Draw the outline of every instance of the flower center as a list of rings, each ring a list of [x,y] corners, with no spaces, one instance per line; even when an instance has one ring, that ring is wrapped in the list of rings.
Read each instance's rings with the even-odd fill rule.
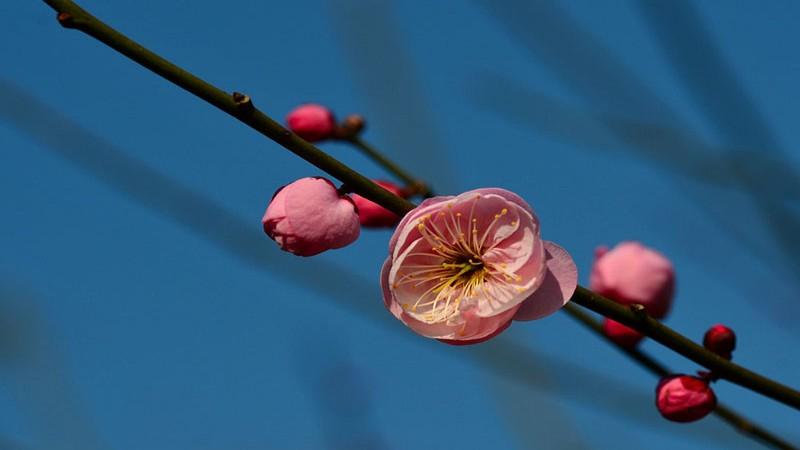
[[[481,257],[494,247],[486,241],[494,228],[509,211],[503,207],[481,231],[475,214],[475,205],[481,197],[476,195],[467,222],[463,221],[462,212],[454,212],[451,204],[447,205],[445,211],[437,213],[434,220],[428,215],[419,219],[417,227],[421,235],[430,246],[430,252],[417,253],[430,263],[405,265],[404,273],[398,272],[392,287],[396,289],[402,285],[413,283],[413,288],[425,289],[414,303],[405,303],[401,306],[419,320],[432,324],[447,321],[459,315],[462,300],[476,298],[480,301],[503,302],[497,296],[501,290],[520,289],[512,285],[520,280],[519,276],[506,270],[505,264],[490,264]],[[517,221],[511,221],[513,227]]]

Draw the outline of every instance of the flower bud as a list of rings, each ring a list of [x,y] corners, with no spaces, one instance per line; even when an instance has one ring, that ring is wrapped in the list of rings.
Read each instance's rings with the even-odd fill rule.
[[[336,123],[333,113],[328,109],[320,105],[314,104],[306,104],[298,107],[291,111],[286,117],[286,122],[291,131],[295,133],[302,138],[310,142],[317,142],[332,137],[336,130]]]
[[[357,194],[353,194],[352,197],[357,209],[361,226],[375,228],[383,227],[394,227],[399,221],[401,217],[383,207]],[[387,181],[377,180],[372,180],[377,184],[383,188],[397,195],[401,195],[401,188],[395,184]]]
[[[682,374],[664,378],[659,383],[656,389],[656,407],[664,418],[676,422],[690,422],[698,420],[704,417],[715,409],[717,403],[716,396],[707,381],[696,377]]]
[[[645,337],[641,333],[627,326],[606,317],[603,322],[603,331],[612,341],[621,346],[627,348],[633,348]]]
[[[366,125],[366,122],[362,115],[355,114],[351,114],[344,119],[338,126],[335,131],[335,137],[342,139],[351,139],[357,136],[362,132]]]
[[[735,348],[736,344],[736,336],[732,329],[721,324],[717,324],[708,329],[704,336],[703,343],[704,347],[721,356],[727,359],[732,359],[732,352]]]
[[[350,197],[339,193],[331,181],[323,178],[314,177],[300,179],[278,190],[271,201],[262,219],[264,231],[271,238],[284,250],[299,256],[311,256],[330,249],[341,248],[353,242],[358,238],[360,231],[358,216],[355,205]]]
[[[669,260],[661,254],[636,242],[622,242],[612,249],[598,248],[590,279],[590,288],[600,294],[625,305],[641,304],[649,314],[656,318],[663,318],[669,310],[673,299],[675,280],[673,267]]]

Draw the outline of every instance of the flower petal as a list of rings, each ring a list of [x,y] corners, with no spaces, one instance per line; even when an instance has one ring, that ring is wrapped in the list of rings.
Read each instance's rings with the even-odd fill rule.
[[[449,200],[453,198],[452,196],[440,196],[424,200],[419,206],[409,213],[405,215],[397,226],[389,242],[389,252],[390,256],[395,257],[403,251],[406,243],[412,242],[419,237],[419,233],[415,227],[406,226],[413,220],[415,220],[436,209],[435,205]],[[409,238],[409,234],[414,234],[414,238]],[[398,247],[398,242],[401,244]]]
[[[497,336],[503,332],[510,327],[511,323],[513,322],[512,318],[509,318],[496,329],[492,332],[484,336],[471,339],[437,339],[441,342],[451,345],[459,346],[466,345],[471,345],[481,343],[491,339]]]
[[[529,297],[524,301],[513,320],[532,320],[542,318],[555,312],[568,302],[577,287],[577,269],[573,259],[563,248],[549,241],[544,241],[546,253],[546,262],[547,270],[542,285]]]
[[[451,339],[440,339],[442,342],[454,345],[463,345],[476,344],[487,340],[498,335],[510,326],[514,316],[520,305],[517,305],[512,308],[495,316],[489,317],[479,317],[476,310],[462,312],[462,317],[465,321],[466,325]]]
[[[392,263],[391,256],[385,260],[381,270],[380,279],[384,303],[385,307],[397,318],[399,319],[402,313],[402,309],[395,299],[390,289],[388,280],[390,271],[392,267]]]
[[[516,194],[510,191],[500,188],[482,188],[460,194],[469,196],[479,192],[482,195],[489,195],[491,194],[501,196],[506,200],[516,204],[524,209],[534,217],[537,217],[530,205],[526,201]]]

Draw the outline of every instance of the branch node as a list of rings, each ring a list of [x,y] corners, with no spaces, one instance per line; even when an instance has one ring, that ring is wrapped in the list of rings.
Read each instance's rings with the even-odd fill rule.
[[[639,317],[644,317],[642,316],[646,315],[646,311],[645,307],[641,304],[631,304],[629,308],[633,313]]]
[[[74,18],[71,13],[65,12],[60,12],[57,16],[57,20],[62,27],[67,28],[75,28],[75,23]]]
[[[253,110],[254,106],[251,99],[248,95],[237,92],[232,92],[232,98],[234,103],[239,110],[248,112]]]

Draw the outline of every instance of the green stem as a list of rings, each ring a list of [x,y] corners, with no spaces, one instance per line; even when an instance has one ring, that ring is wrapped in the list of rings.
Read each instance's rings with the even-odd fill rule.
[[[391,193],[294,134],[256,108],[247,96],[235,93],[228,94],[159,56],[123,35],[97,19],[70,0],[43,0],[58,13],[58,20],[64,27],[77,29],[93,37],[164,78],[222,110],[349,186],[353,191],[402,216],[414,209],[414,204]],[[800,410],[800,392],[764,377],[722,358],[700,346],[649,316],[642,311],[635,312],[579,286],[572,298],[573,302],[625,324],[682,355],[711,370],[720,377],[784,403]]]
[[[659,377],[663,377],[674,373],[651,356],[639,349],[622,346],[613,341],[605,334],[602,324],[595,319],[591,315],[572,303],[569,303],[562,309],[568,314],[639,364],[650,372]],[[759,441],[768,446],[782,450],[798,450],[796,447],[749,420],[722,403],[718,403],[713,413],[744,435]]]
[[[422,186],[418,193],[426,197],[430,197],[434,195],[429,186],[420,180],[412,176],[398,165],[386,157],[371,145],[367,143],[358,136],[354,136],[346,140],[352,144],[368,157],[391,173],[409,186]]]

